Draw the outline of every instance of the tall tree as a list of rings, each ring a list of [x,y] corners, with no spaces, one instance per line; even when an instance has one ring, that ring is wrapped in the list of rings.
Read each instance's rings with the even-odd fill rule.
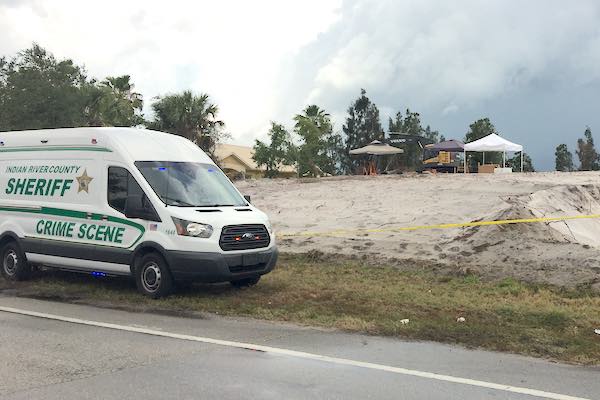
[[[437,142],[439,139],[439,132],[432,130],[428,124],[426,128],[422,126],[420,114],[416,112],[412,112],[407,108],[404,117],[401,112],[397,112],[394,119],[390,118],[388,122],[388,131],[391,132],[417,136]],[[419,168],[422,162],[422,155],[423,151],[418,139],[407,142],[403,148],[404,152],[401,156],[399,166],[410,170],[414,170]]]
[[[142,97],[133,90],[133,84],[128,76],[109,78],[99,83],[88,79],[83,68],[78,66],[71,60],[57,60],[51,53],[34,43],[31,48],[22,51],[8,61],[4,58],[0,59],[0,130],[13,130],[87,126],[133,126],[141,123]]]
[[[364,146],[374,140],[384,140],[384,133],[380,121],[379,111],[377,107],[366,95],[366,91],[361,88],[361,94],[351,105],[348,109],[348,116],[342,130],[345,134],[345,146],[344,169],[347,173],[352,173],[359,167],[361,160],[357,158],[351,158],[348,156],[350,150]]]
[[[71,60],[57,60],[52,54],[36,44],[30,48],[22,51],[10,60],[2,59],[0,63],[0,130],[17,130],[80,126],[85,124],[83,108],[86,102],[86,93],[81,89],[88,85],[85,71]]]
[[[433,130],[428,124],[423,131],[422,136],[433,141],[437,143],[438,142],[443,140],[443,135],[439,135],[439,131],[435,130]]]
[[[577,148],[576,153],[578,157],[580,162],[580,166],[579,170],[583,171],[598,170],[600,169],[599,155],[595,149],[592,134],[590,127],[587,127],[584,134],[584,139],[580,138],[577,142]]]
[[[148,123],[149,128],[167,132],[182,136],[192,141],[214,158],[216,144],[228,135],[223,130],[225,123],[218,118],[219,107],[211,102],[208,94],[195,95],[190,91],[185,91],[179,94],[167,95],[159,98],[152,106],[154,113],[154,120]]]
[[[284,126],[275,122],[271,122],[271,127],[268,134],[271,142],[268,145],[257,139],[254,146],[254,153],[253,158],[259,167],[264,165],[266,169],[265,177],[270,178],[277,177],[280,169],[282,165],[292,165],[292,159],[293,145],[291,142],[291,138],[289,133]]]
[[[465,136],[465,142],[469,142],[477,140],[482,138],[491,134],[499,134],[492,122],[487,117],[475,121],[469,126],[469,130]]]
[[[91,84],[88,88],[87,104],[85,111],[87,122],[90,126],[135,126],[144,123],[142,115],[142,108],[143,104],[142,95],[134,91],[134,86],[129,75],[125,75],[117,77],[108,77],[103,82]]]
[[[403,126],[403,117],[401,112],[397,112],[394,118],[389,117],[388,122],[388,132],[392,133],[405,133],[403,132],[402,132]]]
[[[519,152],[511,158],[507,160],[507,165],[515,171],[521,172],[521,156]],[[536,172],[531,158],[527,153],[523,153],[523,172]]]
[[[407,134],[420,136],[423,132],[423,128],[421,125],[421,120],[419,112],[412,112],[407,107],[406,111],[401,128],[401,132]]]
[[[336,175],[343,174],[345,170],[344,166],[348,156],[346,152],[345,144],[342,136],[338,133],[331,131],[325,135],[325,150],[326,160],[322,168],[326,172],[332,175]]]
[[[295,122],[294,131],[300,139],[300,144],[297,149],[296,156],[299,172],[302,176],[321,176],[325,174],[331,175],[336,174],[341,167],[340,155],[343,154],[341,146],[342,140],[340,136],[333,133],[333,128],[329,114],[316,105],[309,105],[301,114],[297,114],[294,118]]]
[[[474,121],[469,127],[469,131],[466,133],[464,141],[466,143],[480,139],[491,134],[500,134],[488,117]],[[468,161],[470,170],[476,170],[477,164],[479,163],[483,163],[483,153],[468,153]],[[495,152],[486,152],[485,157],[486,163],[502,164],[502,153]]]
[[[574,170],[573,157],[566,144],[561,144],[556,147],[555,154],[555,167],[556,171],[562,171],[569,172]]]
[[[409,108],[407,108],[404,118],[401,112],[397,112],[394,119],[389,118],[388,123],[388,132],[399,133],[420,136],[438,143],[440,139],[440,135],[438,131],[434,130],[428,125],[424,128],[422,126],[420,114],[416,112],[411,112]]]

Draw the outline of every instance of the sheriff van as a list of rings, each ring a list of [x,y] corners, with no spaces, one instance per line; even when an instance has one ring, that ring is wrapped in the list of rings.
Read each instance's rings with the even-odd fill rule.
[[[26,280],[35,267],[56,268],[102,276],[126,275],[134,278],[141,293],[154,298],[168,295],[178,281],[229,282],[235,286],[249,286],[258,283],[260,277],[274,269],[278,254],[273,230],[266,215],[255,207],[234,186],[220,169],[202,150],[185,138],[161,132],[131,128],[72,128],[0,133],[0,251],[1,273],[9,280]]]

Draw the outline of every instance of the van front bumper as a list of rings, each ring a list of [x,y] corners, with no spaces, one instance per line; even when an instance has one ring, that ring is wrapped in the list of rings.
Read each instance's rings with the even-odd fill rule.
[[[267,250],[257,251],[251,253],[235,254],[204,252],[174,251],[167,251],[166,258],[173,276],[176,281],[197,281],[209,283],[223,282],[260,276],[269,272],[275,267],[278,256],[278,251],[275,246]]]

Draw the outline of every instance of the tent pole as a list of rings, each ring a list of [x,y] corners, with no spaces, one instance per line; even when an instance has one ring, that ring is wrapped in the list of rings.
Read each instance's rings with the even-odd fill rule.
[[[506,151],[504,151],[503,154],[503,163],[502,168],[505,168],[506,164]]]
[[[483,159],[482,164],[485,165],[485,152],[482,152],[483,156]]]
[[[463,173],[467,174],[467,163],[466,154],[466,150],[463,151],[464,155],[464,168]]]

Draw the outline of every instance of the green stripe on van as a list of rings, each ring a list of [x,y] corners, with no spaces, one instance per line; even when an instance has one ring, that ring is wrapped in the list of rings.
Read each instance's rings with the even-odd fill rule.
[[[47,151],[80,151],[103,152],[113,152],[109,148],[96,146],[54,146],[50,145],[48,146],[34,146],[10,147],[4,148],[0,147],[0,153],[17,152],[24,152]]]
[[[138,237],[130,247],[130,248],[139,242],[145,232],[145,227],[138,223],[125,219],[117,217],[109,216],[103,219],[104,214],[90,213],[79,211],[47,207],[33,208],[4,206],[0,206],[0,211],[11,212],[33,213],[33,214],[57,216],[96,221],[101,221],[105,220],[109,222],[119,223],[130,226],[139,230],[140,232]]]

